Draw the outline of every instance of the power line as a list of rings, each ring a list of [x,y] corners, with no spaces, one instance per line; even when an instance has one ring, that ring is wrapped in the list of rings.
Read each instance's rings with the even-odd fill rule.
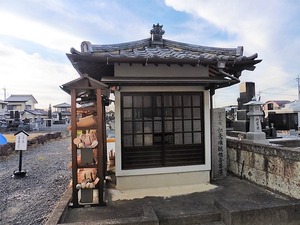
[[[262,91],[259,93],[263,94],[274,95],[290,96],[290,97],[299,96],[297,95],[293,94],[295,95],[287,94],[282,94],[275,92],[277,93],[267,92]]]

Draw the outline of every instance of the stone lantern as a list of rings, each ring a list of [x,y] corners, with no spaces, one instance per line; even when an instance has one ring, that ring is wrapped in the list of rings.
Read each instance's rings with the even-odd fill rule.
[[[263,103],[259,101],[258,102],[254,96],[251,101],[243,105],[250,107],[249,108],[249,110],[247,114],[249,118],[249,132],[246,133],[246,139],[251,140],[254,142],[261,143],[268,143],[268,141],[266,139],[266,135],[263,131],[262,133],[261,120],[262,115],[263,117],[263,113],[261,109],[261,105],[263,105]]]

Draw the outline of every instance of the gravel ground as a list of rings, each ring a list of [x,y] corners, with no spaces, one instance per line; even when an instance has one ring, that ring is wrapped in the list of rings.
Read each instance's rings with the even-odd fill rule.
[[[13,171],[18,170],[19,160],[19,153],[4,158],[0,158],[0,224],[7,225],[14,225],[18,224],[27,225],[39,225],[44,224],[69,184],[71,179],[71,172],[68,168],[68,164],[71,160],[71,152],[69,148],[70,142],[70,138],[62,138],[64,139],[52,140],[43,145],[39,145],[35,147],[30,147],[27,151],[23,151],[23,158],[22,169],[27,170],[27,176],[23,178],[12,178]]]

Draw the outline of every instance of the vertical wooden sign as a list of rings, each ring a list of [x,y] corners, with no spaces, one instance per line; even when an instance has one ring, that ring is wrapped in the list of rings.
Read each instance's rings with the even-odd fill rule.
[[[15,145],[15,150],[19,150],[20,151],[19,158],[19,168],[18,172],[17,170],[13,172],[14,176],[15,177],[20,178],[26,176],[26,171],[24,170],[22,170],[22,151],[27,150],[27,138],[29,135],[28,133],[23,130],[13,134],[16,136]]]
[[[28,142],[27,138],[29,135],[28,133],[22,130],[23,131],[20,131],[15,134],[16,138],[15,143],[15,150],[27,150],[27,140]]]

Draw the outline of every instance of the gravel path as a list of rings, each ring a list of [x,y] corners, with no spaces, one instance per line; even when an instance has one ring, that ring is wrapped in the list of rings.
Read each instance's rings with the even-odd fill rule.
[[[39,225],[44,224],[60,198],[67,188],[71,179],[71,172],[68,168],[68,164],[71,160],[71,152],[69,148],[70,142],[70,138],[63,138],[65,139],[51,140],[43,145],[39,145],[35,147],[31,147],[26,151],[23,152],[23,158],[22,169],[27,170],[27,176],[23,178],[12,178],[13,171],[18,170],[19,160],[19,154],[15,154],[5,158],[0,158],[0,224],[7,225],[14,225],[18,224],[27,225]]]

